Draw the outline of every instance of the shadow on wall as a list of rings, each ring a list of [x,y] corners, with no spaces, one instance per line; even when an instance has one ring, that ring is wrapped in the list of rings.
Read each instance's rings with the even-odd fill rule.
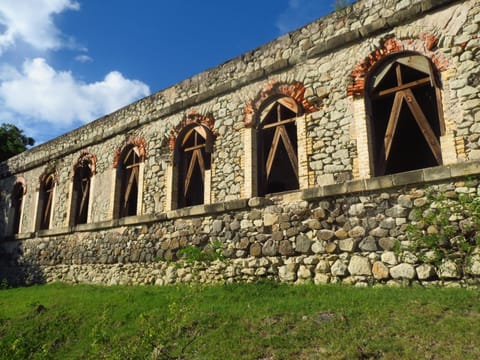
[[[21,286],[45,283],[45,279],[42,271],[38,265],[26,262],[23,255],[22,242],[17,240],[5,241],[0,244],[0,282],[9,286]]]
[[[17,239],[14,234],[15,223],[17,215],[13,206],[12,197],[14,188],[16,181],[16,177],[11,174],[7,161],[0,164],[0,285],[17,286],[43,283],[45,282],[43,274],[38,265],[28,263],[24,254],[22,241]]]

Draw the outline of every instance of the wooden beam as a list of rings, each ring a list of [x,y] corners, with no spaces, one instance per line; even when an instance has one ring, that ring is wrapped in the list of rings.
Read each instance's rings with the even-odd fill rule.
[[[414,117],[432,152],[438,164],[442,164],[441,149],[440,144],[428,121],[420,107],[411,90],[405,90],[406,94],[406,101]]]
[[[400,113],[402,104],[403,103],[404,95],[403,91],[398,91],[395,95],[394,101],[388,122],[387,127],[384,138],[385,157],[385,161],[388,161],[393,141],[393,138],[395,134],[398,123]]]
[[[292,123],[296,121],[296,118],[290,118],[292,119],[288,119],[280,121],[263,126],[263,129],[266,129],[278,126],[283,125],[290,123]]]
[[[392,94],[398,91],[419,86],[430,82],[430,77],[426,77],[428,78],[424,78],[407,83],[400,86],[396,86],[396,87],[384,90],[378,92],[378,94],[375,94],[371,97],[374,99],[384,96]]]
[[[283,125],[279,127],[279,130],[285,147],[291,163],[293,169],[298,181],[298,160],[296,152],[291,142],[287,132],[284,126]]]
[[[270,175],[273,163],[274,158],[277,150],[280,139],[280,132],[279,128],[281,127],[276,127],[274,136],[269,152],[266,163],[266,177],[268,181],[268,179]]]

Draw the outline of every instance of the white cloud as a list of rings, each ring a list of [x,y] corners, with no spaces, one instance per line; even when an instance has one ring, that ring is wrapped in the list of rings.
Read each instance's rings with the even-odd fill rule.
[[[55,126],[65,127],[79,121],[86,123],[100,116],[111,112],[129,103],[150,93],[148,86],[140,81],[126,79],[121,73],[113,71],[106,75],[102,81],[88,84],[75,79],[70,71],[56,71],[42,58],[37,58],[25,61],[21,72],[15,71],[10,68],[0,72],[0,97],[0,101],[6,110],[28,119],[33,126],[35,122],[45,122]]]
[[[0,54],[12,46],[18,41],[22,41],[37,50],[45,50],[56,49],[62,46],[64,42],[61,32],[55,25],[53,21],[53,15],[58,14],[66,10],[79,10],[80,4],[74,0],[1,0],[0,5],[0,44]]]
[[[75,60],[81,63],[83,63],[92,62],[93,60],[90,56],[83,54],[84,55],[79,55],[75,57]]]

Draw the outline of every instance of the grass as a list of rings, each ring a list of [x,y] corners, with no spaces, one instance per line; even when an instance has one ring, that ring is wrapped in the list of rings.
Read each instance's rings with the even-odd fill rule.
[[[286,285],[266,282],[255,284],[238,284],[211,286],[127,287],[109,287],[57,284],[0,290],[0,359],[348,359],[480,359],[480,290],[425,288],[359,288],[338,286]]]

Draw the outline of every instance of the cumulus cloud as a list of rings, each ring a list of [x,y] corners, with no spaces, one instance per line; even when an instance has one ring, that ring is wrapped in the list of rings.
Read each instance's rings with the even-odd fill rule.
[[[18,41],[22,41],[38,50],[46,50],[55,49],[61,47],[65,39],[62,39],[62,34],[53,22],[53,16],[67,10],[79,10],[80,6],[78,2],[70,0],[1,0],[0,5],[0,54],[12,46]]]
[[[28,118],[32,121],[46,122],[55,125],[63,126],[72,124],[78,120],[84,123],[91,121],[100,116],[111,112],[139,98],[146,96],[150,92],[148,86],[139,81],[126,79],[121,73],[114,71],[107,74],[103,80],[88,84],[76,79],[70,71],[56,71],[42,58],[37,58],[25,61],[21,71],[16,71],[11,68],[4,68],[0,73],[0,98],[6,110]]]
[[[73,57],[77,62],[87,63],[92,62],[87,49],[76,45],[76,40],[62,33],[54,21],[56,16],[68,10],[79,11],[81,6],[77,0],[0,0],[0,122],[10,122],[24,129],[28,135],[36,138],[39,143],[111,112],[149,94],[149,87],[141,81],[128,79],[117,71],[108,72],[102,80],[87,82],[78,80],[86,76],[76,76],[70,71],[56,69],[47,62],[46,58],[54,59],[58,49],[73,49],[81,54]],[[20,62],[14,63],[7,60],[20,58]]]

